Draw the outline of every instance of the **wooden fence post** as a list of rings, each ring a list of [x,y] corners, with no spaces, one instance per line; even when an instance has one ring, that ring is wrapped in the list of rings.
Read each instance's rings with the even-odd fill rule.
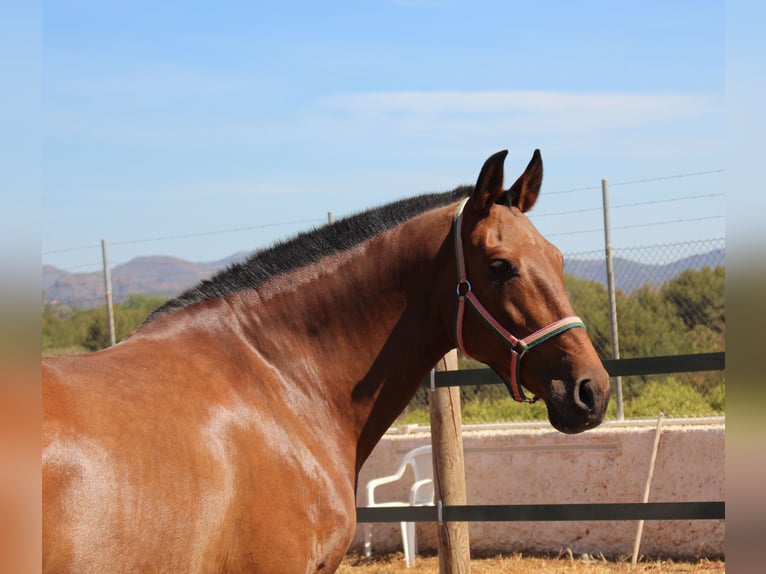
[[[432,374],[432,384],[429,397],[435,490],[437,503],[445,506],[466,505],[466,493],[463,446],[461,431],[462,422],[460,398],[460,391],[458,387],[434,388]],[[468,522],[443,522],[439,521],[438,527],[439,574],[470,574],[470,551]],[[436,371],[457,370],[457,351],[453,350],[444,356],[436,366]]]

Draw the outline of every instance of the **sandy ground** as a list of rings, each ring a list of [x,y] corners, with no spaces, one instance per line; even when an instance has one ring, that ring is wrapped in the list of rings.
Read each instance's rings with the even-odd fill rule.
[[[617,574],[656,573],[671,574],[690,573],[721,574],[725,573],[725,562],[718,560],[702,560],[691,562],[645,559],[639,560],[635,568],[631,568],[630,557],[607,559],[602,557],[572,556],[565,553],[559,556],[539,557],[516,554],[487,557],[474,557],[471,561],[471,574],[478,574]],[[362,556],[350,554],[336,571],[340,574],[413,574],[432,573],[439,574],[438,556],[418,555],[414,568],[406,568],[403,554],[399,552],[372,557],[372,561],[368,561]]]

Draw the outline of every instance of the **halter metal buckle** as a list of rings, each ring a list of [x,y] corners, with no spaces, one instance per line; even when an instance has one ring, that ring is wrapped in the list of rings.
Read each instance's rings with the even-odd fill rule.
[[[468,295],[472,290],[472,285],[468,279],[461,279],[457,285],[456,292],[458,297],[464,297]],[[461,292],[461,287],[465,287],[465,291]]]

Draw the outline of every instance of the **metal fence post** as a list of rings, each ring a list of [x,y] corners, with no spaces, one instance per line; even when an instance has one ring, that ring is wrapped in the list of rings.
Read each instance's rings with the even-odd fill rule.
[[[605,244],[606,269],[607,277],[608,298],[611,334],[612,359],[620,359],[619,341],[616,302],[614,275],[610,229],[609,210],[608,183],[608,179],[601,179],[602,192]],[[615,378],[615,397],[617,412],[617,420],[624,420],[624,415],[622,391],[622,381],[620,375]]]
[[[110,346],[114,346],[116,341],[113,311],[111,276],[108,254],[108,246],[106,238],[101,240],[102,249],[103,269],[105,289],[105,294]]]

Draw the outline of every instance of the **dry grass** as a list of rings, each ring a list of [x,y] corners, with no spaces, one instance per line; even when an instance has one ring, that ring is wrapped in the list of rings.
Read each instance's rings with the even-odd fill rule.
[[[640,560],[634,569],[630,565],[630,557],[608,561],[602,557],[575,557],[566,552],[557,557],[536,557],[517,554],[478,558],[471,558],[471,574],[619,574],[654,573],[673,574],[688,573],[725,574],[725,562],[717,560],[703,560],[692,562],[665,560]],[[348,555],[337,571],[340,574],[406,574],[439,573],[438,556],[420,555],[416,558],[415,568],[406,569],[403,554],[400,552],[375,556],[369,562],[362,556]]]

